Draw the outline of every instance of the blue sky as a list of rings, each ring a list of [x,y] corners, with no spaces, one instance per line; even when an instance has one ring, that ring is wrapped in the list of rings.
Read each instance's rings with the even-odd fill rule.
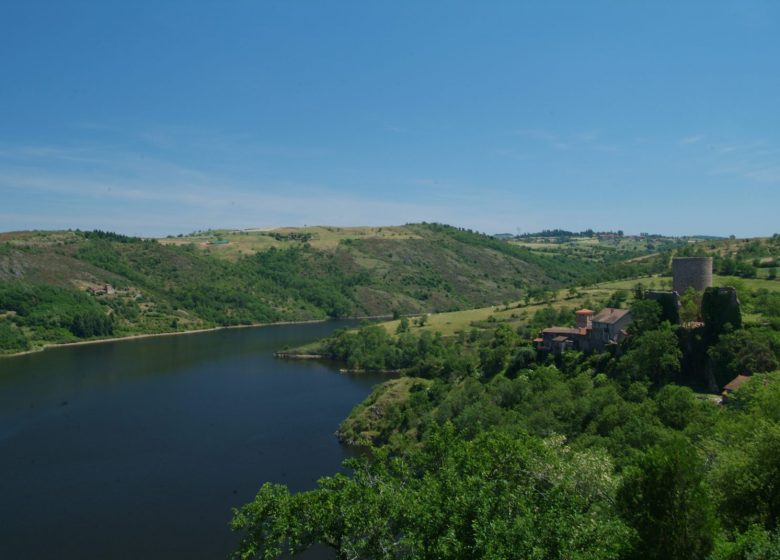
[[[780,230],[780,2],[715,2],[503,2],[234,0],[230,2],[17,1],[0,6],[0,230],[43,228],[101,228],[133,234],[163,235],[207,228],[327,224],[384,225],[433,220],[490,232],[536,231],[543,228],[602,229],[678,234],[767,235]]]

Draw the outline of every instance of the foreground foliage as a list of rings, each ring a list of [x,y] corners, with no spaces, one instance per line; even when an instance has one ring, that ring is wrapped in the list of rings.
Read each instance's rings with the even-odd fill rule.
[[[318,542],[328,544],[340,558],[406,559],[545,558],[576,559],[618,558],[633,536],[612,505],[618,482],[607,454],[596,452],[576,452],[566,447],[559,438],[547,440],[489,431],[468,442],[457,437],[451,424],[433,433],[422,452],[400,458],[377,452],[373,459],[351,459],[354,476],[337,475],[320,480],[315,491],[291,495],[284,486],[265,484],[254,501],[238,512],[233,522],[234,529],[248,529],[236,558],[272,558],[287,551],[297,553]]]
[[[371,457],[347,462],[353,474],[322,478],[315,490],[291,495],[285,487],[266,484],[253,502],[236,512],[233,527],[244,534],[236,558],[274,558],[283,553],[297,554],[318,542],[331,548],[341,558],[577,558],[759,560],[780,558],[780,372],[771,373],[780,361],[780,334],[766,323],[699,336],[700,330],[676,327],[662,320],[662,308],[636,301],[639,320],[632,327],[632,336],[612,351],[588,356],[572,351],[560,356],[537,354],[523,336],[502,323],[491,332],[472,332],[446,338],[400,324],[394,336],[376,325],[339,333],[323,345],[329,356],[356,368],[401,369],[406,375],[379,386],[338,429],[341,440],[371,447]],[[706,375],[737,371],[754,376],[722,405],[684,385],[704,386]]]

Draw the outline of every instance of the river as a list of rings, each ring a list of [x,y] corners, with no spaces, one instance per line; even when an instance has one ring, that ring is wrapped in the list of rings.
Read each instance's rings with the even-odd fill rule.
[[[17,559],[201,559],[225,558],[235,546],[238,537],[229,531],[230,509],[251,500],[264,481],[286,483],[293,491],[314,488],[317,478],[337,471],[349,453],[333,435],[340,421],[387,376],[341,374],[335,369],[319,362],[275,360],[272,353],[286,345],[294,346],[325,336],[347,323],[330,322],[208,332],[188,335],[130,340],[93,345],[54,348],[42,352],[0,360],[0,558]]]

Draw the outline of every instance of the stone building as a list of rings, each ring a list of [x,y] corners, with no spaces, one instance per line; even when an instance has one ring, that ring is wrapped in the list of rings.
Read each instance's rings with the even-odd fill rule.
[[[644,298],[658,302],[662,309],[662,319],[674,324],[680,324],[680,316],[681,298],[691,287],[702,293],[713,286],[713,257],[675,257],[672,261],[673,288],[672,292],[650,290],[645,292]]]
[[[626,329],[633,319],[630,310],[613,308],[605,308],[592,318],[588,339],[593,349],[602,348],[611,342],[618,342],[627,336]]]
[[[576,312],[576,327],[553,327],[544,329],[534,341],[538,350],[551,351],[560,353],[570,349],[575,349],[583,351],[602,351],[607,345],[617,343],[627,336],[626,329],[632,320],[631,312],[625,309],[605,308],[597,314],[588,309],[582,309]]]
[[[113,286],[109,284],[99,284],[99,285],[88,287],[87,290],[91,293],[97,295],[115,295],[115,290]]]

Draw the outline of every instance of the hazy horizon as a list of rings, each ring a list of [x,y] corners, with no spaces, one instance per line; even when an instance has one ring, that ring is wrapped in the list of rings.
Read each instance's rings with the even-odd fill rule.
[[[195,229],[157,235],[146,235],[109,229],[101,230],[120,234],[148,238],[165,238],[203,234],[210,232],[250,231],[271,231],[279,229],[330,228],[360,229],[365,228],[386,228],[401,227],[414,224],[410,222],[405,224],[392,224],[388,223],[371,225],[361,224],[348,224],[344,225],[328,224],[305,224],[298,226],[252,226],[244,228],[218,227]],[[452,224],[440,222],[426,222],[430,223],[437,223],[463,229],[470,229],[478,233],[493,235],[510,234],[516,236],[520,236],[557,230],[568,231],[577,234],[591,229],[595,233],[615,233],[622,231],[625,236],[638,236],[646,234],[650,236],[718,238],[723,239],[729,238],[732,234],[717,234],[705,232],[690,234],[673,234],[661,231],[637,232],[614,229],[585,228],[576,230],[564,227],[545,227],[539,230],[531,231],[506,231],[502,230],[488,231],[470,228],[457,224]],[[0,233],[59,231],[87,231],[100,230],[100,228],[85,227],[87,228],[35,228],[27,230],[4,230]],[[772,237],[775,233],[749,237]]]

